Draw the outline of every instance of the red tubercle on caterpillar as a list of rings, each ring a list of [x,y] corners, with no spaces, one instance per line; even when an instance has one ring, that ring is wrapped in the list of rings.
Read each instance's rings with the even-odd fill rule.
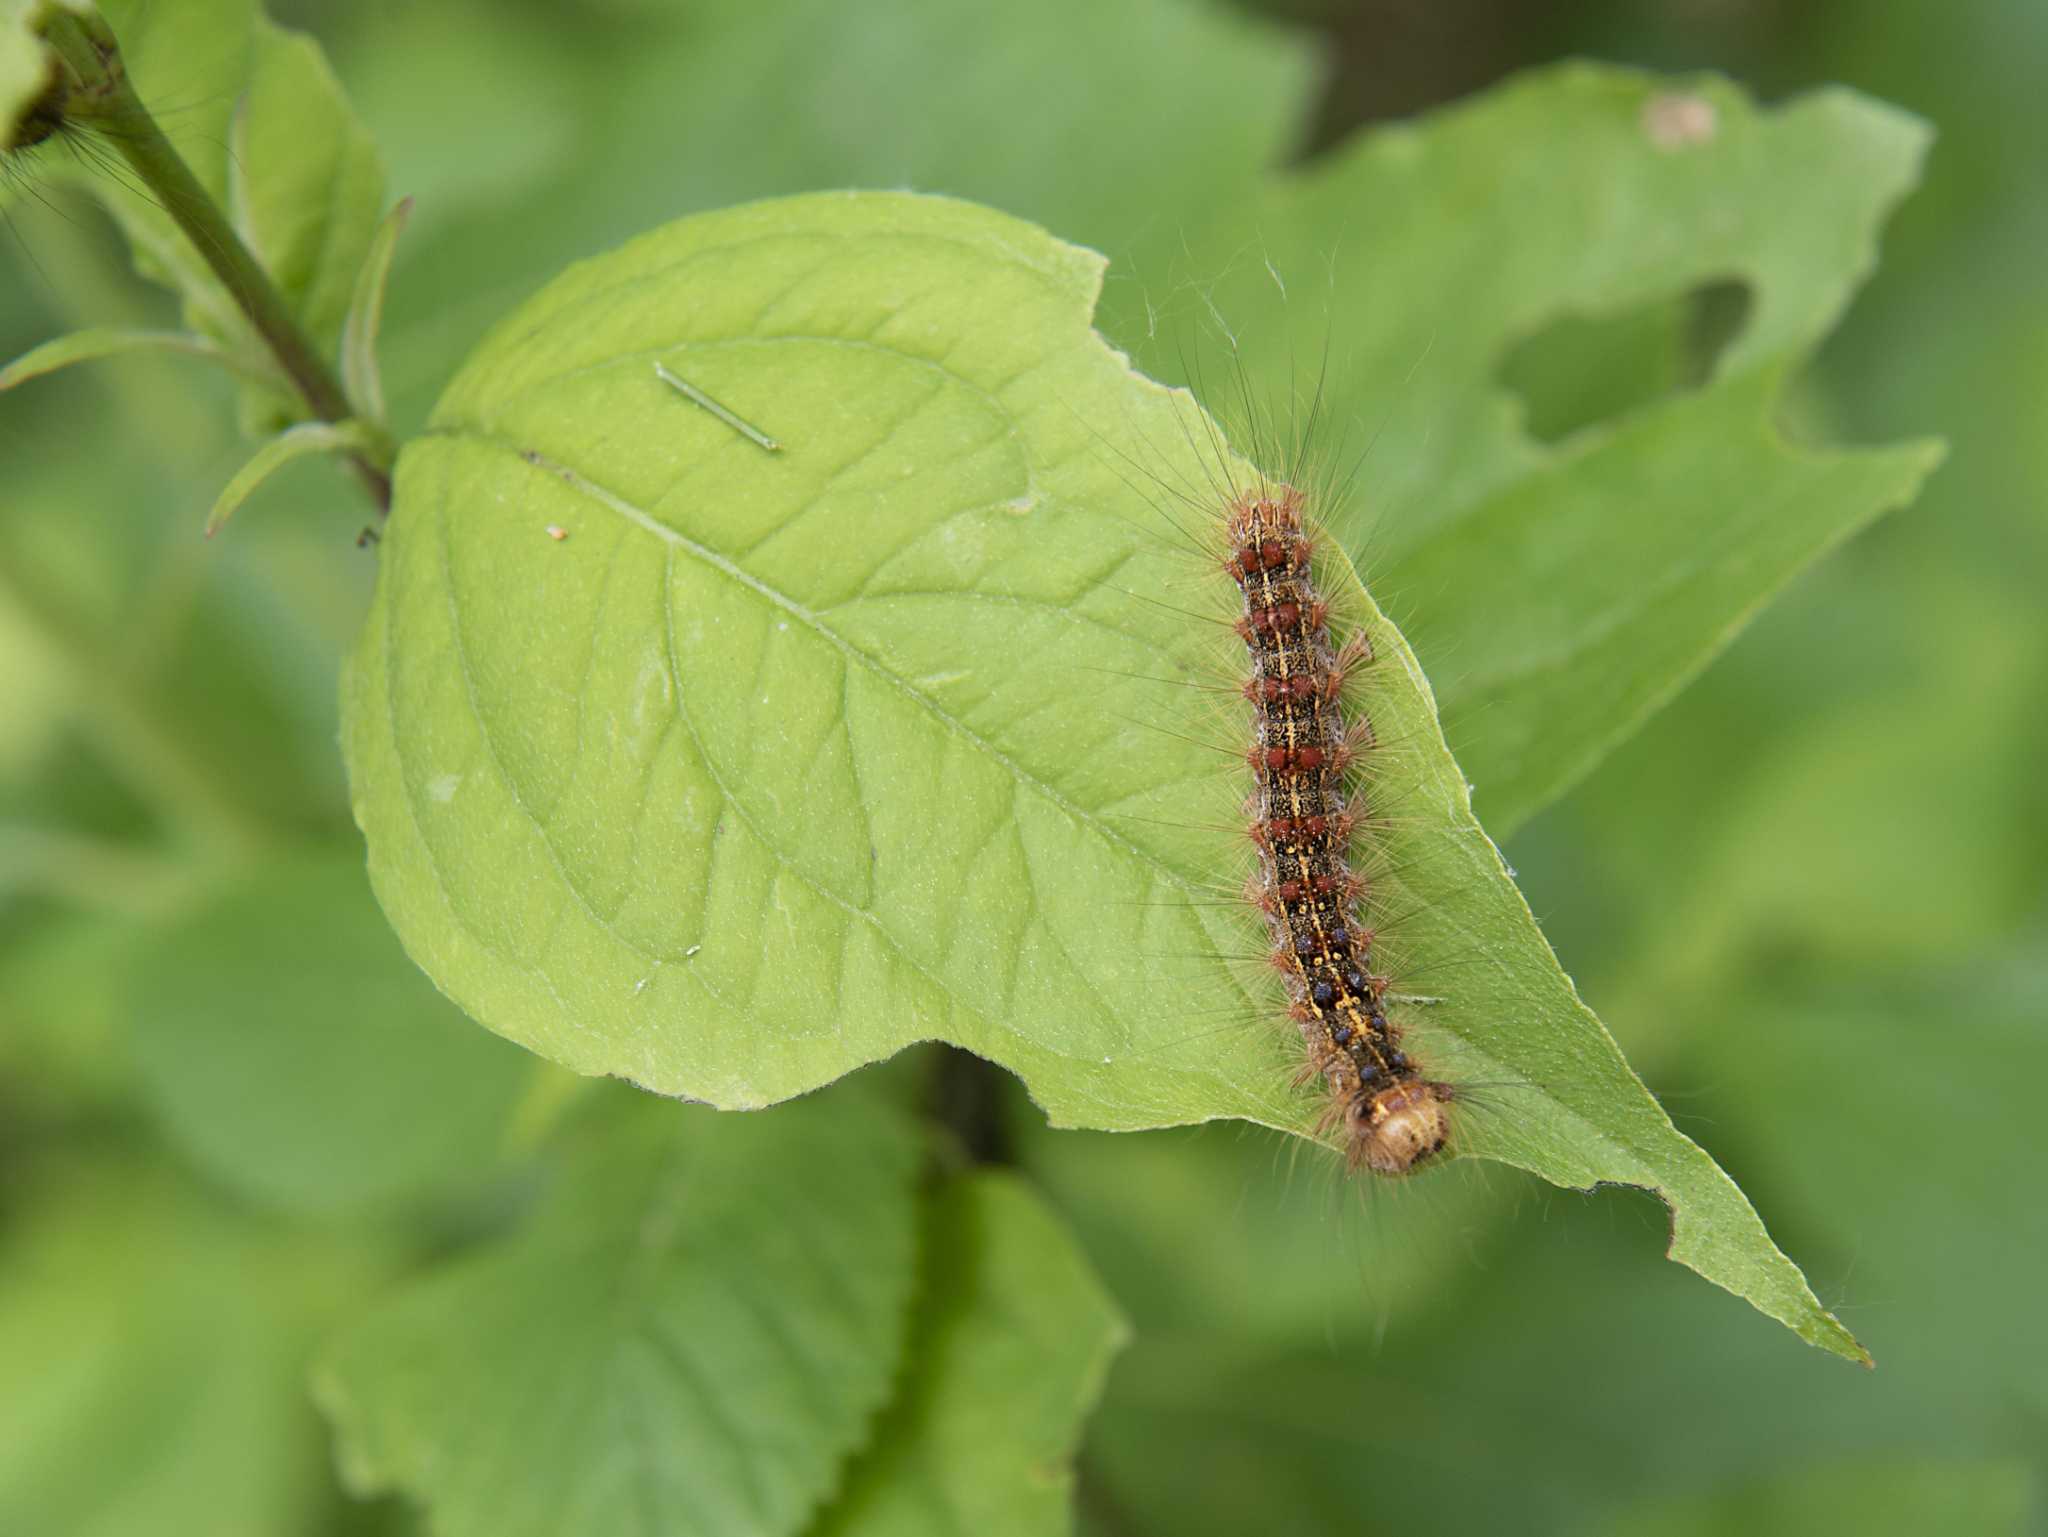
[[[1305,604],[1295,600],[1287,599],[1268,606],[1248,608],[1247,614],[1234,625],[1240,638],[1251,644],[1261,637],[1269,638],[1301,634],[1320,636],[1327,624],[1327,604],[1316,600]]]
[[[1292,485],[1275,484],[1254,490],[1239,490],[1229,498],[1227,506],[1227,530],[1233,546],[1240,550],[1249,547],[1262,547],[1267,538],[1276,538],[1291,547],[1293,542],[1285,536],[1302,534],[1304,527],[1302,512],[1306,502],[1305,494]]]
[[[1255,543],[1241,545],[1234,549],[1225,563],[1226,572],[1234,578],[1251,577],[1262,571],[1286,568],[1305,569],[1311,553],[1310,542],[1304,539],[1290,541],[1277,537],[1267,537]]]
[[[1264,850],[1270,850],[1277,845],[1283,845],[1294,838],[1301,835],[1309,819],[1275,818],[1261,821],[1256,820],[1249,824],[1248,833],[1254,843]],[[1323,823],[1326,819],[1314,818],[1316,822]]]
[[[1343,748],[1329,749],[1313,744],[1291,746],[1255,746],[1248,751],[1247,759],[1255,773],[1262,771],[1269,774],[1294,774],[1315,772],[1328,764],[1334,764],[1336,756]]]
[[[1348,809],[1334,815],[1316,814],[1303,817],[1254,820],[1247,825],[1247,836],[1261,851],[1269,851],[1277,844],[1284,845],[1294,839],[1319,840],[1327,836],[1335,850],[1340,851],[1349,840],[1360,819],[1358,815]]]
[[[1336,897],[1340,905],[1351,906],[1366,893],[1367,884],[1363,877],[1346,869],[1341,875],[1322,871],[1312,876],[1309,883],[1311,892],[1318,897]]]
[[[1340,680],[1346,678],[1359,667],[1368,665],[1376,659],[1367,633],[1361,629],[1349,636],[1336,655],[1332,671]]]
[[[1300,672],[1286,678],[1254,677],[1243,683],[1240,691],[1245,699],[1254,704],[1277,704],[1290,701],[1304,704],[1314,701],[1333,703],[1337,701],[1347,680],[1347,668],[1341,655],[1337,663],[1316,672]],[[1348,665],[1354,668],[1361,663],[1354,661]]]
[[[1341,776],[1347,774],[1364,756],[1374,750],[1379,744],[1369,721],[1362,717],[1352,723],[1343,736],[1327,755],[1332,771]]]

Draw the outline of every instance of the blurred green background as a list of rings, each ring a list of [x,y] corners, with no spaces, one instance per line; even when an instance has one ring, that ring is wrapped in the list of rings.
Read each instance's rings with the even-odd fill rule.
[[[1297,44],[1305,107],[1261,155],[1307,158],[1363,123],[1417,112],[1566,55],[1731,74],[1768,101],[1825,81],[1851,84],[1927,117],[1940,133],[1922,185],[1886,231],[1882,265],[1790,405],[1804,431],[1858,443],[1941,432],[1953,453],[1924,496],[1803,577],[1701,680],[1507,850],[1563,962],[1679,1123],[1724,1165],[1880,1365],[1867,1374],[1817,1353],[1659,1256],[1662,1210],[1625,1191],[1582,1198],[1481,1169],[1363,1193],[1243,1127],[1129,1137],[1046,1132],[1020,1099],[1014,1137],[1138,1327],[1088,1435],[1079,1516],[1086,1531],[2038,1532],[2048,1431],[2048,1240],[2032,1085],[2048,1078],[2048,709],[2048,176],[2038,106],[2048,10],[2029,0],[1946,4],[1699,0],[1677,5],[1275,1]],[[526,1179],[514,1152],[557,1079],[395,981],[390,1099],[363,1125],[328,1116],[322,1091],[361,1058],[323,1060],[318,980],[374,973],[396,954],[359,884],[335,737],[336,671],[373,579],[352,487],[324,469],[297,471],[209,546],[195,532],[239,453],[226,392],[179,363],[134,360],[41,381],[0,406],[0,1480],[104,1533],[403,1529],[402,1511],[344,1507],[297,1379],[306,1351],[369,1283],[493,1224]],[[1160,2],[1124,6],[1140,39],[1108,96],[1075,66],[1068,5],[1009,15],[902,0],[875,5],[851,54],[825,56],[801,4],[775,25],[741,24],[738,2],[299,1],[273,12],[319,36],[418,209],[394,278],[387,367],[400,426],[418,422],[448,372],[496,314],[567,262],[683,212],[810,186],[911,184],[990,200],[1164,279],[1174,236],[1148,219],[1145,176],[1198,175],[1207,104],[1175,89],[1178,49],[1233,45],[1270,64],[1278,22]],[[88,207],[57,196],[10,213],[0,356],[72,327],[167,315]],[[990,110],[985,140],[933,142],[925,101],[875,98],[874,82],[937,47],[960,61],[930,92],[1046,111]],[[223,909],[207,893],[254,856],[273,867],[261,896]],[[237,976],[264,1034],[209,1010],[207,981]],[[255,1176],[235,1160],[238,1131],[280,1149]],[[434,1133],[384,1159],[362,1156],[430,1120]],[[1181,146],[1170,166],[1130,115]]]

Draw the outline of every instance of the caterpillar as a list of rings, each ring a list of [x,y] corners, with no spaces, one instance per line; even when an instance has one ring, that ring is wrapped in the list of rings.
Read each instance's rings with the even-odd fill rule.
[[[1370,718],[1360,710],[1347,726],[1343,696],[1346,679],[1374,658],[1368,633],[1360,628],[1338,648],[1330,641],[1328,604],[1318,596],[1311,569],[1315,542],[1306,524],[1304,494],[1289,484],[1262,483],[1228,493],[1226,571],[1240,589],[1244,611],[1234,624],[1252,664],[1243,692],[1255,712],[1254,738],[1246,756],[1255,784],[1246,808],[1260,863],[1247,892],[1265,919],[1273,942],[1272,963],[1285,979],[1306,1053],[1302,1082],[1321,1077],[1331,1099],[1319,1130],[1342,1137],[1350,1166],[1385,1175],[1404,1175],[1439,1154],[1450,1141],[1452,1087],[1427,1077],[1404,1051],[1384,1008],[1389,981],[1372,970],[1373,931],[1360,920],[1367,883],[1352,870],[1348,846],[1366,816],[1362,800],[1346,795],[1345,776],[1374,742]]]

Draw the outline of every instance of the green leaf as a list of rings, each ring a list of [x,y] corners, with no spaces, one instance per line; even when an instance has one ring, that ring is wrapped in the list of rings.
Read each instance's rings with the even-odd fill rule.
[[[229,359],[219,344],[210,338],[187,332],[96,328],[75,332],[39,345],[0,370],[0,391],[11,389],[22,383],[77,363],[143,350],[178,351],[225,363]]]
[[[384,171],[378,148],[354,113],[315,40],[260,20],[253,32],[250,73],[233,120],[229,159],[229,206],[239,233],[286,297],[308,333],[323,352],[332,354],[383,216]]]
[[[854,1464],[841,1497],[815,1530],[815,1537],[910,1537],[916,1534],[972,1533],[982,1537],[1027,1537],[1071,1530],[1072,1461],[1082,1418],[1098,1399],[1110,1361],[1126,1340],[1128,1328],[1069,1233],[1021,1179],[986,1172],[963,1177],[941,1195],[926,1238],[927,1266],[907,1382],[879,1425],[871,1449]]]
[[[496,1160],[533,1060],[472,1029],[403,955],[371,900],[359,861],[351,857],[323,857],[278,863],[154,933],[127,976],[124,1013],[143,1088],[174,1141],[214,1178],[260,1203],[317,1213],[415,1197],[479,1175]]]
[[[6,1391],[0,1394],[0,1531],[85,1537],[157,1537],[195,1532],[214,1537],[285,1537],[318,1529],[334,1503],[319,1422],[306,1401],[303,1373],[313,1339],[354,1292],[378,1278],[374,1251],[309,1234],[281,1234],[202,1199],[149,1164],[110,1160],[22,1181],[13,1165],[0,1278],[0,1358],[6,1361]]]
[[[1213,895],[1241,878],[1231,726],[1201,691],[1157,683],[1229,670],[1229,582],[1181,551],[1130,464],[1168,488],[1213,484],[1212,429],[1193,403],[1138,376],[1088,328],[1103,263],[1016,220],[948,200],[843,193],[769,203],[679,222],[568,273],[507,320],[447,391],[427,435],[407,445],[375,602],[345,681],[345,746],[378,896],[416,961],[481,1022],[566,1065],[741,1109],[788,1098],[919,1040],[939,1036],[1011,1068],[1057,1123],[1126,1130],[1236,1116],[1308,1136],[1321,1106],[1289,1085],[1291,1053],[1256,916]],[[1507,1109],[1463,1116],[1459,1146],[1575,1187],[1617,1181],[1655,1189],[1674,1210],[1673,1255],[1829,1348],[1857,1353],[1713,1162],[1671,1126],[1557,966],[1472,809],[1415,658],[1339,559],[1328,588],[1378,650],[1365,707],[1391,752],[1374,801],[1389,827],[1377,852],[1414,909],[1387,939],[1401,971],[1435,979],[1444,1001],[1403,1010],[1424,1062],[1453,1081],[1501,1085]],[[771,454],[655,377],[657,360],[786,447]]]
[[[361,417],[381,427],[388,425],[377,347],[390,267],[396,245],[412,209],[412,198],[400,199],[379,227],[358,274],[341,336],[341,358],[344,386],[353,407]]]
[[[279,432],[264,443],[224,487],[209,514],[204,527],[204,535],[210,539],[261,484],[288,463],[308,455],[376,452],[379,435],[364,422],[351,421],[341,423],[303,422]]]
[[[1873,450],[1818,450],[1790,444],[1776,424],[1784,384],[1828,332],[1873,264],[1879,226],[1917,178],[1930,133],[1917,119],[1845,90],[1820,91],[1765,112],[1723,80],[1665,81],[1618,68],[1577,64],[1528,76],[1421,124],[1375,131],[1271,186],[1265,196],[1190,239],[1183,267],[1226,273],[1205,295],[1244,342],[1255,396],[1285,404],[1292,374],[1315,374],[1345,462],[1362,454],[1359,502],[1338,513],[1338,529],[1379,590],[1398,595],[1491,831],[1502,836],[1577,780],[1699,672],[1790,578],[1883,511],[1908,503],[1942,452],[1926,441]],[[1522,340],[1571,317],[1616,317],[1728,281],[1747,286],[1748,319],[1701,389],[1658,399],[1548,446],[1533,441],[1500,374]],[[1673,145],[1655,124],[1681,102],[1709,125],[1704,139]],[[1126,301],[1113,334],[1141,340],[1152,319]],[[1624,357],[1582,358],[1586,394]],[[1262,260],[1243,255],[1249,229]]]
[[[609,1095],[556,1189],[515,1239],[446,1267],[383,1303],[335,1346],[315,1374],[315,1395],[337,1427],[345,1473],[359,1491],[399,1489],[426,1503],[443,1537],[784,1533],[799,1530],[887,1397],[904,1346],[915,1275],[915,1144],[898,1122],[845,1093],[760,1116],[723,1116],[621,1094]]]

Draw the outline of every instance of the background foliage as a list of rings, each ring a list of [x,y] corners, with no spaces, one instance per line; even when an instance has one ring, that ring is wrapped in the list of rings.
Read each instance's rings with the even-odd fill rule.
[[[1650,26],[1617,7],[1458,6],[1445,29],[1403,6],[1308,17],[1293,31],[1170,4],[984,12],[932,7],[507,7],[449,3],[283,12],[319,35],[417,212],[394,282],[388,370],[396,422],[409,428],[487,323],[560,265],[680,212],[808,186],[907,183],[973,195],[1100,246],[1144,283],[1110,294],[1106,320],[1141,341],[1147,303],[1222,263],[1177,216],[1370,118],[1408,111],[1565,52],[1734,73],[1766,96],[1840,79],[1921,112],[1943,132],[1875,281],[1777,415],[1798,435],[1876,442],[1939,428],[1956,454],[1922,500],[1804,578],[1710,673],[1509,845],[1549,936],[1653,1088],[1744,1186],[1883,1365],[1873,1378],[1804,1351],[1666,1266],[1653,1204],[1453,1175],[1367,1204],[1234,1128],[1130,1138],[1050,1132],[1021,1101],[1009,1109],[1022,1180],[958,1178],[926,1217],[967,1270],[915,1277],[903,1132],[881,1105],[815,1134],[869,1150],[864,1203],[899,1220],[847,1238],[866,1302],[811,1351],[845,1399],[789,1390],[820,1417],[806,1446],[725,1487],[761,1529],[797,1530],[830,1485],[835,1525],[901,1531],[1060,1457],[1121,1328],[1089,1265],[1136,1329],[1090,1428],[1078,1508],[1100,1531],[1409,1525],[1621,1530],[2022,1529],[2038,1516],[2043,1222],[2012,1180],[2038,1162],[2021,1096],[2044,1064],[2043,807],[2035,784],[2048,630],[2041,616],[2044,356],[2033,267],[2048,216],[2027,104],[2045,28],[2030,8],[1727,7]],[[238,455],[219,402],[175,361],[133,360],[7,398],[0,767],[6,930],[1,942],[0,1524],[38,1531],[404,1529],[398,1504],[346,1505],[303,1386],[312,1355],[353,1488],[429,1494],[447,1530],[491,1529],[490,1487],[447,1490],[402,1427],[435,1385],[408,1330],[459,1353],[470,1331],[520,1338],[520,1277],[543,1286],[563,1247],[617,1242],[590,1190],[639,1179],[660,1200],[669,1122],[638,1139],[623,1090],[586,1094],[454,1016],[405,966],[358,884],[335,752],[334,673],[368,596],[350,487],[309,469],[256,499],[216,547],[191,535]],[[1608,312],[1494,361],[1550,436],[1686,381],[1672,306],[1607,285]],[[97,221],[64,203],[18,206],[0,354],[84,322],[162,319]],[[675,1275],[641,1259],[623,1385],[680,1443],[709,1448],[658,1328]],[[1012,1402],[1026,1365],[1043,1372],[1042,1455],[953,1492],[975,1415]],[[1387,434],[1426,439],[1433,378],[1424,366],[1407,399],[1385,378]],[[299,999],[308,980],[372,1029],[351,1060]],[[1493,727],[1456,711],[1461,657],[1417,641],[1479,763]],[[886,1390],[892,1434],[837,1478],[824,1472]],[[1057,1525],[1058,1504],[1004,1502],[1019,1531]],[[1045,1347],[1007,1361],[1031,1305]],[[222,890],[253,849],[280,868]],[[678,1241],[721,1217],[678,1205]],[[879,1373],[909,1351],[911,1391]],[[411,1105],[422,1080],[464,1090]],[[600,1486],[564,1511],[608,1511]]]

